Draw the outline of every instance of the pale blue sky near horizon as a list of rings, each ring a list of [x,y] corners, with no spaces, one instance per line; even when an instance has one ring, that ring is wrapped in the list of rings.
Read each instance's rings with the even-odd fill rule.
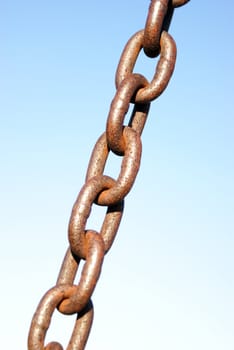
[[[192,0],[188,4],[175,10],[170,31],[177,45],[177,59],[174,74],[165,92],[153,102],[142,137],[143,150],[140,170],[131,193],[126,197],[124,215],[114,244],[105,258],[100,279],[93,295],[95,318],[86,350],[148,349],[171,350],[234,350],[234,285],[233,272],[234,226],[233,222],[234,196],[234,167],[233,154],[234,148],[233,91],[234,53],[233,44],[234,30],[233,21],[234,5],[232,1],[210,3]],[[39,2],[10,0],[1,4],[0,17],[1,55],[0,78],[0,158],[2,166],[0,180],[0,229],[2,240],[0,251],[2,284],[1,301],[1,346],[5,349],[26,349],[31,319],[42,296],[54,285],[68,244],[67,227],[73,204],[83,184],[90,154],[97,139],[104,130],[110,104],[115,92],[114,80],[116,67],[123,48],[130,36],[144,27],[149,1],[87,2],[43,0]],[[46,341],[61,341],[65,350],[74,322],[74,317],[63,316],[55,312]],[[140,55],[135,71],[144,74],[150,81],[157,60]],[[89,223],[95,230],[101,225],[105,210],[93,208]],[[110,158],[109,171],[118,174],[121,161]]]

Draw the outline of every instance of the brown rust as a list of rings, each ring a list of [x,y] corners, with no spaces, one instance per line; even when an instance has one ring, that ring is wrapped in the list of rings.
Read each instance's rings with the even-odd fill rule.
[[[163,29],[163,22],[168,10],[168,6],[169,0],[152,0],[149,9],[148,16],[146,22],[144,33],[143,44],[145,54],[149,57],[155,58],[160,52],[160,39],[161,33]]]
[[[139,169],[141,157],[141,142],[139,133],[132,128],[128,127],[124,127],[123,132],[123,138],[125,146],[124,154],[122,162],[121,167],[120,173],[114,185],[108,189],[103,189],[96,197],[95,201],[98,205],[102,205],[111,206],[121,202],[129,192],[134,182]],[[104,170],[105,166],[109,153],[107,144],[106,133],[104,133],[99,139],[94,148],[89,164],[87,174],[87,179],[91,179],[94,175],[96,177],[103,175]]]
[[[134,98],[134,103],[149,103],[155,99],[160,96],[167,86],[173,73],[175,65],[176,59],[176,45],[172,37],[165,31],[163,31],[160,38],[160,57],[156,67],[155,73],[151,83],[145,84],[147,85],[143,87],[139,87],[137,92]],[[118,89],[117,92],[120,88],[120,84],[125,80],[130,79],[132,73],[137,59],[141,49],[143,46],[144,31],[139,31],[130,39],[125,47],[120,59],[116,74],[116,85]]]
[[[100,274],[105,252],[104,243],[102,237],[94,231],[86,231],[85,237],[86,253],[86,261],[82,270],[80,280],[78,284],[75,288],[70,289],[68,293],[66,293],[65,297],[58,306],[58,310],[64,314],[71,314],[78,313],[84,309],[92,295]]]
[[[93,307],[91,299],[101,272],[104,256],[110,248],[116,236],[123,214],[125,198],[133,186],[140,166],[141,154],[141,136],[148,114],[151,101],[158,97],[165,89],[173,73],[176,57],[176,44],[168,32],[174,8],[184,5],[190,0],[152,0],[148,13],[145,28],[132,36],[126,45],[120,59],[116,73],[116,85],[117,91],[111,104],[105,131],[96,143],[90,159],[84,184],[78,195],[73,207],[69,223],[68,232],[69,246],[65,255],[57,280],[56,285],[47,292],[40,301],[32,320],[28,338],[28,350],[63,350],[63,346],[54,340],[45,346],[45,337],[51,322],[52,316],[56,308],[63,314],[77,314],[77,316],[67,350],[84,350],[93,321]],[[140,52],[143,48],[148,57],[160,55],[152,81],[149,83],[143,75],[133,73],[134,67]],[[91,213],[92,205],[101,205],[107,207],[106,214],[99,232],[86,228],[87,221]],[[104,174],[106,162],[111,151],[117,156],[123,157],[119,174],[116,180]],[[124,124],[125,117],[132,102],[134,105],[129,122]],[[75,280],[80,264],[81,259],[85,260],[81,272],[79,280],[75,285]]]
[[[86,230],[85,232],[86,223],[91,212],[92,205],[94,202],[98,194],[103,190],[108,189],[115,185],[115,181],[111,177],[105,176],[100,177],[96,176],[87,181],[81,190],[73,207],[69,223],[68,234],[69,241],[71,248],[72,252],[82,259],[86,259],[86,244],[85,240]]]
[[[115,154],[120,155],[124,154],[125,147],[125,143],[123,135],[123,124],[126,113],[127,114],[131,100],[132,100],[139,89],[148,85],[148,83],[145,77],[139,74],[131,74],[124,79],[119,86],[111,105],[107,121],[106,130],[107,142],[108,146]]]
[[[190,1],[191,0],[173,0],[172,3],[173,7],[175,8],[180,7],[184,5]]]

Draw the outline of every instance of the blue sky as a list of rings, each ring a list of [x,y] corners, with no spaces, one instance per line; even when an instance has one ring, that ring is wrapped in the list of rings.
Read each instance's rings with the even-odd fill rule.
[[[225,5],[191,0],[189,4],[175,11],[170,31],[177,44],[177,60],[174,74],[165,93],[153,102],[142,138],[143,151],[140,171],[131,193],[126,198],[124,215],[117,237],[111,250],[105,258],[101,276],[93,297],[95,318],[87,350],[130,348],[138,349],[183,350],[233,350],[234,292],[233,268],[234,228],[233,220],[234,174],[233,152],[234,148],[233,92],[234,51],[233,1],[227,0]],[[45,1],[35,2],[10,0],[1,6],[0,17],[1,54],[0,157],[2,166],[0,186],[0,229],[2,240],[0,251],[2,286],[1,309],[1,344],[4,349],[25,349],[31,319],[39,301],[46,291],[54,285],[67,245],[67,227],[73,203],[83,184],[89,157],[96,140],[104,130],[109,107],[115,92],[114,80],[115,72],[123,47],[131,35],[144,27],[149,1],[87,2],[63,1]],[[65,345],[71,333],[74,319],[55,313],[47,340],[59,340]],[[151,79],[156,61],[142,56],[135,70]],[[93,208],[89,223],[98,228],[102,224],[104,211]],[[118,175],[119,161],[114,159],[109,170]]]

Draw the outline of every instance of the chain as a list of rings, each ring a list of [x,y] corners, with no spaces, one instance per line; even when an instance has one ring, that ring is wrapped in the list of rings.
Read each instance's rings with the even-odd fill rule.
[[[186,3],[190,0],[151,0],[144,29],[134,34],[127,43],[120,58],[116,73],[116,93],[111,104],[105,131],[96,142],[89,163],[84,184],[74,204],[69,223],[68,232],[69,246],[62,264],[55,286],[44,295],[39,304],[32,320],[28,338],[28,350],[64,350],[58,342],[51,342],[45,346],[45,339],[55,308],[64,315],[77,314],[74,328],[67,349],[72,350],[84,350],[93,321],[93,306],[91,298],[96,285],[99,278],[104,257],[111,247],[117,233],[124,209],[124,199],[132,188],[140,166],[141,156],[141,136],[149,111],[151,101],[155,99],[165,90],[174,70],[176,58],[176,44],[168,32],[174,9]],[[160,55],[152,81],[149,83],[143,75],[132,73],[139,54],[142,49],[148,57],[154,58]],[[86,224],[93,204],[107,207],[106,214],[100,232],[86,229]],[[121,169],[117,180],[104,174],[105,166],[110,152],[122,157]],[[134,105],[128,125],[124,125],[124,119],[131,103]],[[84,260],[78,284],[74,282],[81,260]]]

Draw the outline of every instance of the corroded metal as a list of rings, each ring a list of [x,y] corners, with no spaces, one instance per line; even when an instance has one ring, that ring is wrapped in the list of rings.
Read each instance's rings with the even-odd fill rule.
[[[176,45],[172,37],[165,31],[162,31],[160,38],[160,57],[156,67],[155,73],[151,83],[147,83],[147,80],[144,87],[139,87],[137,92],[134,97],[133,102],[138,103],[149,103],[155,99],[164,91],[167,86],[172,75],[174,70],[176,58]],[[118,90],[122,81],[126,78],[131,79],[133,70],[138,56],[140,51],[143,46],[144,32],[143,30],[136,33],[129,41],[125,47],[119,62],[116,74],[116,84]]]
[[[126,143],[124,139],[123,130],[123,124],[124,118],[129,108],[130,103],[133,98],[137,93],[138,90],[148,85],[147,80],[142,75],[138,74],[131,74],[126,76],[126,79],[123,79],[117,90],[116,94],[111,104],[111,106],[107,121],[106,131],[107,135],[107,142],[109,147],[115,154],[120,155],[124,155],[125,145]]]
[[[163,25],[165,17],[169,13],[168,8],[169,4],[169,0],[152,0],[150,6],[146,23],[144,31],[144,36],[143,45],[145,54],[150,57],[156,57],[160,52],[160,39],[161,33],[164,29]],[[170,13],[171,15],[171,10]]]
[[[168,32],[174,9],[185,4],[189,0],[151,0],[146,22],[144,29],[137,32],[129,39],[120,58],[116,73],[116,93],[111,104],[106,124],[106,129],[96,142],[91,155],[84,184],[79,193],[73,207],[69,223],[68,232],[69,246],[65,255],[57,280],[56,285],[46,292],[38,306],[32,320],[28,338],[28,350],[63,350],[62,345],[55,341],[50,342],[45,346],[45,338],[55,309],[64,314],[76,314],[77,316],[67,350],[84,350],[93,321],[93,305],[91,299],[100,275],[104,257],[111,247],[116,236],[123,214],[125,198],[134,184],[140,165],[142,148],[141,141],[141,136],[149,111],[151,102],[155,99],[165,90],[174,70],[176,58],[176,44]],[[137,59],[142,49],[149,58],[159,56],[154,75],[150,83],[143,75],[133,72]],[[87,220],[91,214],[93,205],[98,205],[107,207],[101,228],[93,230],[86,228]],[[116,180],[104,173],[110,153],[122,157],[121,169]],[[124,123],[132,103],[133,107],[128,123]],[[75,282],[78,271],[80,276],[79,281]],[[84,264],[80,264],[81,260],[85,260]]]
[[[130,127],[124,127],[121,133],[123,138],[124,150],[124,154],[122,162],[121,169],[119,176],[116,181],[115,185],[108,189],[105,189],[97,195],[95,202],[99,205],[113,205],[122,201],[132,187],[140,166],[141,154],[141,144],[140,135]],[[101,136],[94,149],[89,165],[88,170],[88,174],[90,178],[90,173],[95,173],[96,178],[98,175],[103,176],[104,167],[108,156],[109,152],[106,154],[105,150],[108,148],[107,143],[106,133]],[[104,155],[101,158],[100,155]],[[94,165],[95,169],[92,169]]]

